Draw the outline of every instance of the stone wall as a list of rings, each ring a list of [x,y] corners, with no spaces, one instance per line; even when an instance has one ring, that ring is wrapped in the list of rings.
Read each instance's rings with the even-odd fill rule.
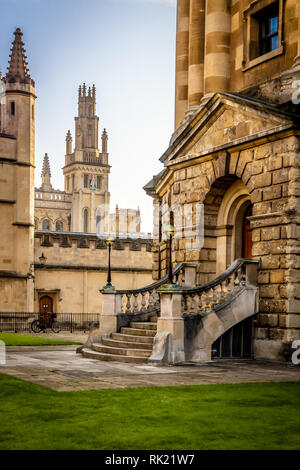
[[[86,235],[63,233],[62,234],[37,231],[35,237],[35,312],[39,310],[39,299],[44,295],[49,295],[53,298],[55,311],[59,313],[71,312],[100,313],[102,306],[102,296],[99,291],[106,283],[107,277],[108,252],[104,240],[94,235]],[[146,286],[152,282],[152,240],[146,239],[121,239],[114,243],[111,254],[112,284],[118,289],[131,289]],[[39,258],[42,252],[47,259],[44,267],[40,263]]]
[[[299,137],[286,134],[276,141],[274,136],[268,143],[265,139],[246,149],[222,151],[202,159],[184,168],[174,166],[173,176],[165,187],[165,193],[162,197],[162,202],[171,206],[204,203],[204,244],[202,249],[190,249],[191,239],[181,238],[175,239],[173,243],[173,263],[186,262],[198,262],[198,284],[202,284],[216,277],[216,261],[226,255],[226,249],[218,251],[218,238],[234,229],[231,225],[219,226],[223,201],[230,189],[244,187],[244,193],[237,192],[237,196],[241,199],[241,194],[253,207],[251,222],[253,247],[252,256],[261,260],[258,277],[259,293],[259,312],[256,325],[256,357],[266,357],[266,349],[273,345],[268,352],[270,358],[284,358],[284,344],[300,337],[300,288],[299,223],[300,141]],[[162,275],[166,274],[168,264],[167,243],[156,241],[154,249],[154,267],[156,277],[158,272],[158,259],[161,259]],[[233,250],[230,260],[223,261],[227,265],[237,257]]]

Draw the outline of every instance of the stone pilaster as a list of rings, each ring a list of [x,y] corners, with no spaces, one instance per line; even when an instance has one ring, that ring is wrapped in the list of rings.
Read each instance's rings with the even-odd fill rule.
[[[198,106],[203,95],[204,87],[204,52],[205,30],[205,0],[191,0],[190,11],[189,34],[189,58],[188,81],[188,109]]]
[[[176,46],[176,85],[175,108],[175,127],[176,129],[184,117],[188,104],[188,79],[189,57],[189,24],[190,0],[178,0],[177,13],[177,23]]]
[[[220,92],[224,92],[229,90],[230,69],[230,44],[231,22],[230,2],[227,0],[215,0],[212,2],[206,2],[205,33],[205,53],[204,76],[204,94]]]

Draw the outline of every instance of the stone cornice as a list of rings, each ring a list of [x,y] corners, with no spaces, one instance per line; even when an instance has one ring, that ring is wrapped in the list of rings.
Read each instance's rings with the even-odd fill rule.
[[[34,265],[34,269],[41,270],[71,270],[94,271],[107,273],[107,266],[97,266],[75,265],[66,265],[62,264],[58,265],[48,265],[50,264],[43,265],[38,263]],[[124,267],[111,267],[111,271],[116,272],[135,272],[148,273],[152,273],[152,268]],[[1,276],[1,270],[0,272],[0,278]]]
[[[63,170],[70,167],[75,165],[80,166],[90,166],[106,168],[108,169],[111,168],[111,165],[102,163],[91,162],[79,161],[75,161],[66,165],[62,168]],[[77,168],[80,169],[80,170],[85,168]]]

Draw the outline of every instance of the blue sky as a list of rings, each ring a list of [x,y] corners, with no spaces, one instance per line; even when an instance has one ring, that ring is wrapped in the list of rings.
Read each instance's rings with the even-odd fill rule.
[[[174,127],[176,0],[0,0],[1,11],[0,44],[0,66],[3,75],[6,71],[14,28],[21,27],[28,58],[30,74],[36,83],[36,183],[39,187],[43,155],[46,151],[49,155],[52,174],[52,183],[55,188],[63,189],[62,167],[64,163],[66,130],[70,129],[74,137],[74,117],[77,112],[77,92],[79,84],[85,81],[87,86],[95,83],[97,90],[97,113],[100,118],[99,129],[106,128],[109,136],[110,163],[112,167],[110,180],[111,208],[117,203],[121,207],[141,208],[144,231],[152,231],[152,200],[144,193],[142,186],[163,168],[157,160],[167,147]]]

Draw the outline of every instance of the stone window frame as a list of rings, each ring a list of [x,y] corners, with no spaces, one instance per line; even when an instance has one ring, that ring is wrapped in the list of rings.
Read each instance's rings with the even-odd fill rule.
[[[63,232],[64,224],[62,220],[61,219],[57,219],[59,220],[56,220],[55,225],[55,231]],[[59,224],[61,224],[61,229],[58,229],[57,226]]]
[[[284,41],[283,21],[284,5],[285,0],[256,0],[251,3],[250,7],[243,12],[243,57],[242,70],[246,71],[255,66],[262,63],[281,55],[285,52]],[[279,10],[278,25],[278,48],[265,54],[264,54],[253,59],[251,59],[250,52],[250,46],[253,33],[251,26],[251,19],[260,11],[270,6],[278,1]]]

